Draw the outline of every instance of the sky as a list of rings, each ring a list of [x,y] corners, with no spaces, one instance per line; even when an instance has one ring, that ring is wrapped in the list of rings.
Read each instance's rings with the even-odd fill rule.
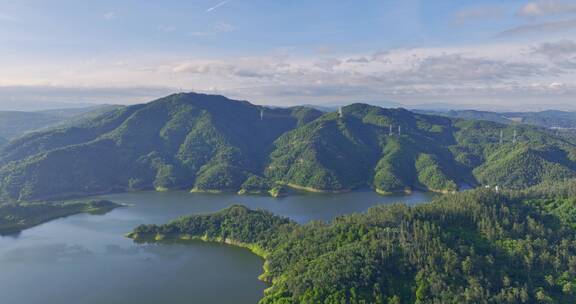
[[[114,103],[129,104],[145,102],[174,92],[189,91],[219,94],[260,104],[284,106],[300,104],[330,105],[357,102],[383,103],[391,101],[411,106],[448,104],[455,107],[510,110],[558,108],[576,110],[576,1],[556,0],[338,0],[109,0],[89,1],[67,0],[1,0],[0,5],[0,102],[13,104],[50,103],[55,104]]]

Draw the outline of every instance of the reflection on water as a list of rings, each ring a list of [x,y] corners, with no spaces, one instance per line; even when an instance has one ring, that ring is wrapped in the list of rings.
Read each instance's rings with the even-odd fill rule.
[[[416,193],[412,195],[384,197],[371,192],[358,192],[335,195],[316,194],[292,196],[280,199],[224,194],[192,194],[185,192],[141,192],[108,195],[104,198],[134,206],[117,209],[105,215],[93,215],[81,214],[53,221],[25,231],[16,236],[0,237],[0,304],[25,304],[48,303],[107,304],[198,303],[256,303],[266,286],[256,279],[261,272],[262,262],[260,258],[243,249],[225,245],[205,243],[159,245],[155,244],[136,245],[123,235],[138,225],[148,223],[164,223],[176,217],[189,214],[213,212],[234,204],[243,204],[251,208],[263,208],[291,218],[301,223],[316,219],[329,220],[338,215],[364,211],[373,205],[400,202],[416,204],[430,199],[430,194]]]

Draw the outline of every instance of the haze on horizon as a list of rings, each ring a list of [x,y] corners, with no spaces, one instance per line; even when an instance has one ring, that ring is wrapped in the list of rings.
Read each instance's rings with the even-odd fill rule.
[[[67,0],[4,0],[0,5],[0,104],[22,105],[108,103],[130,104],[144,102],[181,90],[220,94],[257,103],[270,105],[327,104],[392,101],[408,105],[447,103],[460,107],[509,110],[560,109],[576,109],[576,2],[564,0],[481,0],[429,1],[423,0],[317,1],[205,0],[139,1],[135,0],[86,2]]]

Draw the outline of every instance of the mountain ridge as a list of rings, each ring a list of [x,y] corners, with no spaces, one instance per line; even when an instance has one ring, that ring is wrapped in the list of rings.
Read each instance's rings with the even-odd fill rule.
[[[513,188],[533,185],[548,180],[559,180],[576,176],[576,145],[541,128],[523,125],[516,126],[415,113],[402,108],[390,109],[357,103],[343,107],[341,112],[326,113],[306,107],[270,108],[215,95],[178,93],[144,104],[125,107],[106,113],[77,125],[29,134],[8,144],[0,154],[0,197],[11,200],[36,200],[88,195],[120,191],[186,189],[205,192],[231,191],[249,194],[283,195],[288,187],[306,191],[339,192],[367,187],[384,194],[417,190],[454,192],[463,184],[473,185],[490,184]],[[500,143],[500,131],[504,134],[504,143]],[[511,137],[513,132],[517,133],[516,143]]]

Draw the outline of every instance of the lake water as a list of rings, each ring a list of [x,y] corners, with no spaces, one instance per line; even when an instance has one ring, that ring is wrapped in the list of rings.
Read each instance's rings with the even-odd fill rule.
[[[267,286],[256,279],[262,271],[262,260],[245,249],[224,245],[199,242],[183,245],[138,245],[123,236],[139,224],[164,223],[176,217],[194,213],[207,213],[219,210],[233,204],[242,204],[252,208],[263,208],[303,223],[316,219],[329,220],[338,215],[365,211],[371,206],[396,202],[415,204],[430,200],[432,194],[416,193],[409,196],[396,196],[384,197],[368,191],[334,195],[320,194],[295,195],[280,199],[252,196],[240,196],[229,194],[194,194],[176,191],[172,192],[144,192],[107,195],[101,197],[133,206],[116,209],[104,215],[92,215],[82,214],[56,220],[27,230],[16,236],[0,237],[0,304],[72,303],[77,304],[177,304],[181,303],[210,304],[234,303],[239,304],[257,303]]]

